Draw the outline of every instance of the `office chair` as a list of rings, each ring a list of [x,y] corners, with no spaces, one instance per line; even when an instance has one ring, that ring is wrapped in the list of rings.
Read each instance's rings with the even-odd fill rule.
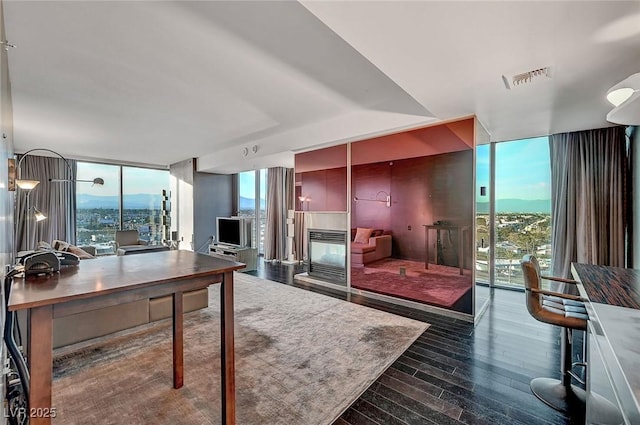
[[[534,255],[525,255],[521,262],[524,277],[527,309],[532,316],[539,321],[561,327],[561,379],[541,378],[536,378],[531,381],[530,386],[534,395],[551,407],[562,412],[576,411],[577,408],[584,412],[586,395],[584,390],[571,384],[572,377],[583,383],[581,379],[572,372],[572,330],[586,331],[588,317],[582,298],[572,295],[545,290],[541,288],[541,279],[550,280],[571,284],[576,284],[576,282],[568,279],[541,276],[538,261]]]

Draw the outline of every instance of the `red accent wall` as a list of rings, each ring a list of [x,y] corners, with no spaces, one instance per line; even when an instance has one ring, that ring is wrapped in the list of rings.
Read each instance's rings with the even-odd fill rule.
[[[430,224],[438,220],[444,220],[454,224],[472,224],[473,214],[473,151],[469,149],[463,151],[394,161],[360,165],[352,167],[352,193],[356,196],[373,198],[378,191],[383,190],[391,195],[391,208],[386,207],[384,203],[357,201],[352,201],[352,227],[367,227],[391,230],[393,235],[393,256],[399,258],[424,261],[424,224]],[[467,264],[471,264],[471,256],[465,260]],[[465,250],[469,256],[471,249]]]
[[[296,210],[313,211],[347,211],[347,145],[341,145],[295,155]],[[308,200],[301,204],[299,197],[303,196]]]
[[[467,150],[474,147],[474,118],[433,126],[375,138],[353,143],[351,147],[352,165],[356,165],[434,155]]]
[[[299,174],[296,178],[301,183],[296,188],[296,210],[313,211],[347,211],[347,167],[340,168],[305,172]],[[303,196],[307,199],[302,206],[300,203],[299,196]]]
[[[299,173],[345,167],[347,166],[347,144],[335,146],[301,153],[295,155],[294,160],[295,172]]]

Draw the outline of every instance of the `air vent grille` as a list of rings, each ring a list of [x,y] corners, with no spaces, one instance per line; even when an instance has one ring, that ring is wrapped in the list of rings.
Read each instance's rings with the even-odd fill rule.
[[[503,82],[507,89],[532,82],[534,78],[544,76],[550,78],[551,76],[550,67],[544,67],[517,74],[510,78],[510,79],[504,75],[502,75]]]

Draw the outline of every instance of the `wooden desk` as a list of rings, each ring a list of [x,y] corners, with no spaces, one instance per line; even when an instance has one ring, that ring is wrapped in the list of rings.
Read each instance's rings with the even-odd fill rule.
[[[590,300],[585,304],[589,317],[587,332],[587,423],[640,424],[640,411],[639,407],[640,393],[640,270],[572,263],[572,275],[579,282],[578,287],[581,296]]]
[[[78,267],[68,267],[59,273],[41,277],[29,277],[15,282],[12,288],[8,307],[10,311],[26,310],[28,319],[29,363],[31,390],[29,399],[32,425],[50,424],[52,408],[52,341],[53,319],[95,309],[146,298],[172,294],[173,298],[173,388],[183,387],[183,292],[205,288],[214,283],[221,283],[221,347],[222,419],[224,424],[235,424],[234,316],[233,309],[233,271],[243,268],[243,264],[186,251],[166,251],[132,256],[115,256],[82,261]]]
[[[453,230],[457,231],[458,245],[457,247],[458,253],[457,252],[460,274],[463,275],[464,259],[464,232],[468,230],[470,226],[464,225],[459,226],[457,225],[422,225],[425,229],[425,269],[428,269],[429,259],[429,250],[430,246],[429,241],[429,230],[435,229],[437,234],[436,241],[439,239],[440,231],[443,230]],[[436,247],[436,252],[434,264],[438,265],[438,258],[437,245]]]

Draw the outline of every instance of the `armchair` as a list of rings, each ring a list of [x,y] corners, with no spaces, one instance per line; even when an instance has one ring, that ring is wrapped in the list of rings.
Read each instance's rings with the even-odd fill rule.
[[[169,246],[159,245],[149,245],[147,241],[139,239],[139,234],[137,230],[118,230],[115,235],[116,251],[116,255],[126,255],[169,250]]]
[[[148,242],[143,240],[139,239],[139,232],[136,230],[117,230],[115,236],[116,250],[122,247],[135,246],[144,245],[148,245]]]

